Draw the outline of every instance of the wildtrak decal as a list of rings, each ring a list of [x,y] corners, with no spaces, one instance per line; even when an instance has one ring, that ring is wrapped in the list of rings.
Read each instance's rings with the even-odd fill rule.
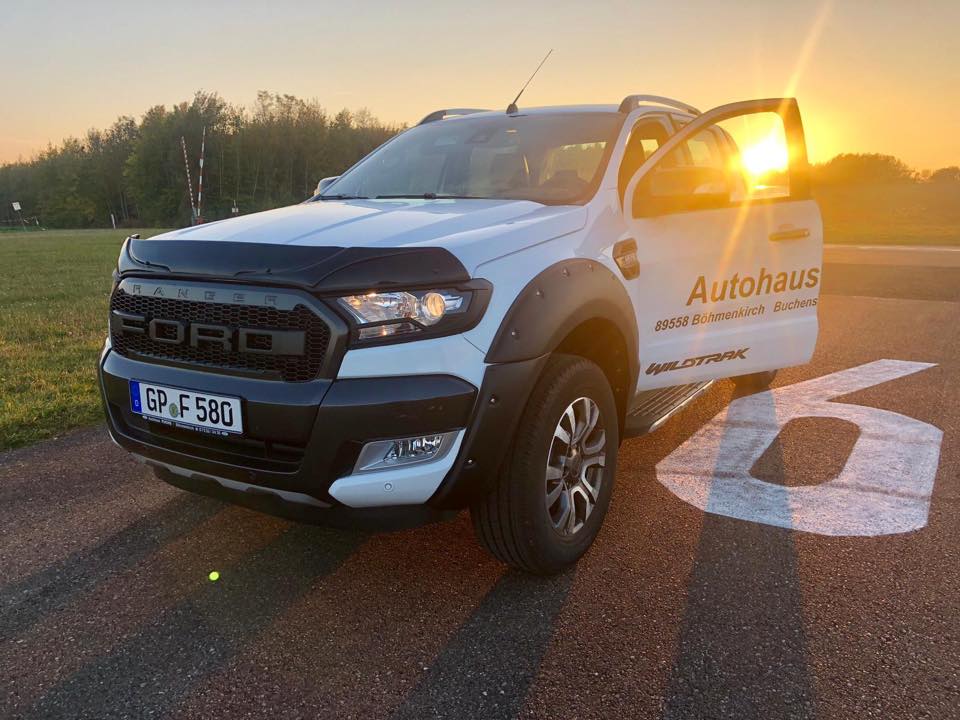
[[[811,289],[817,287],[819,283],[821,270],[818,266],[812,268],[771,273],[761,268],[758,276],[734,274],[731,278],[720,281],[714,280],[709,287],[705,276],[701,274],[697,279],[686,303],[687,307],[698,300],[703,304],[740,298],[745,299],[762,295],[776,294],[806,288]]]
[[[686,369],[716,362],[721,362],[738,359],[746,360],[746,354],[750,348],[740,348],[742,349],[728,351],[721,353],[716,353],[690,358],[680,361],[672,361],[664,363],[651,363],[646,370],[646,375],[657,375],[663,372]]]

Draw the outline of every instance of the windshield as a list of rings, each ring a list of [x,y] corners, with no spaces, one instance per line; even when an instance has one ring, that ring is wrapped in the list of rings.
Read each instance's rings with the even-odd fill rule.
[[[350,198],[444,198],[524,199],[547,204],[568,204],[588,200],[598,185],[624,116],[617,112],[580,112],[576,113],[485,117],[437,121],[414,127],[379,148],[326,189],[317,199]]]

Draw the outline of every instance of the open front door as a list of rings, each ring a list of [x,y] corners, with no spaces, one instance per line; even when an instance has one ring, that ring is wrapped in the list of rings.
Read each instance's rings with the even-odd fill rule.
[[[627,185],[624,204],[627,232],[614,249],[615,256],[635,240],[637,262],[627,282],[638,312],[640,367],[638,390],[685,384],[802,364],[811,359],[818,332],[817,310],[822,263],[822,226],[818,207],[810,195],[805,142],[798,107],[794,99],[770,99],[734,103],[711,110],[685,125],[645,161]]]

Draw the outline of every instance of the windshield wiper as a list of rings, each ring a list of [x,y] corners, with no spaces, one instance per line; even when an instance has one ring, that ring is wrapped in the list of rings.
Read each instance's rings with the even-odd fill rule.
[[[343,200],[366,199],[370,199],[369,197],[363,196],[352,195],[344,194],[336,194],[334,195],[319,195],[317,199],[322,200]]]
[[[419,194],[403,194],[377,195],[372,199],[424,199],[428,200],[443,199],[496,199],[487,197],[479,196],[444,194],[431,193],[430,192]]]

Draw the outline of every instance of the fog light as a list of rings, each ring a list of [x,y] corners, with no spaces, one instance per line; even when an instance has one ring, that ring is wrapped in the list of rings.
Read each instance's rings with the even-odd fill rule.
[[[457,433],[453,431],[405,438],[368,442],[362,449],[354,468],[354,473],[385,469],[438,459],[446,454]]]

